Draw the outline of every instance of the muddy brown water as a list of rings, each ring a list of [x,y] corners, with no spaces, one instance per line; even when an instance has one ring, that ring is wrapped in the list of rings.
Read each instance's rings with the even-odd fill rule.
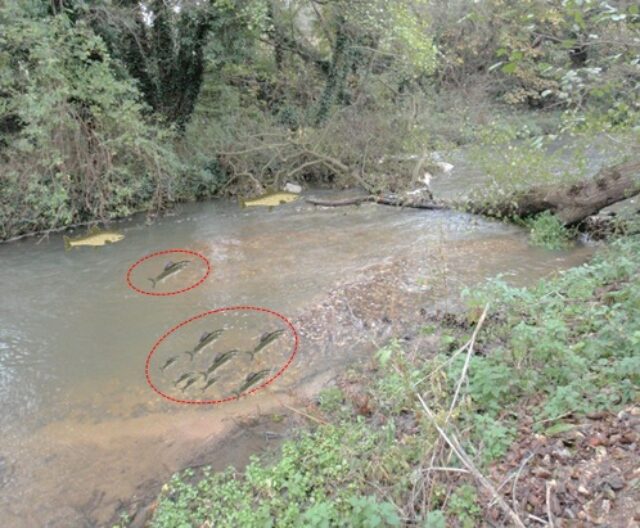
[[[516,227],[447,211],[404,210],[370,204],[345,208],[316,208],[300,202],[280,207],[271,212],[261,209],[240,209],[231,203],[215,202],[184,207],[149,226],[138,218],[116,225],[127,237],[120,243],[96,249],[81,248],[66,253],[60,236],[0,245],[0,431],[0,518],[4,528],[106,526],[127,503],[150,489],[156,493],[172,473],[192,463],[210,463],[218,469],[245,462],[250,454],[270,445],[268,429],[281,430],[267,418],[301,397],[307,397],[348,364],[368,358],[376,347],[401,327],[417,322],[421,309],[444,306],[458,298],[460,289],[501,273],[514,283],[525,285],[551,273],[586,261],[593,249],[580,245],[566,251],[552,252],[529,246],[526,233]],[[154,342],[170,328],[196,314],[221,307],[256,304],[277,311],[293,322],[300,334],[300,347],[294,363],[280,378],[254,396],[216,406],[185,406],[166,401],[150,389],[145,380],[145,360]],[[126,286],[125,273],[143,255],[170,248],[184,248],[202,253],[211,261],[212,275],[199,287],[178,296],[154,297],[140,295]],[[232,337],[244,338],[248,347],[268,325],[259,321],[244,326],[230,320],[223,322]],[[267,415],[258,432],[226,445],[218,440],[250,430],[246,418]],[[160,291],[184,287],[193,277],[186,270],[159,286]],[[214,321],[178,338],[177,350],[193,345],[195,336],[221,321]],[[256,366],[244,363],[223,372],[237,383]],[[267,349],[260,365],[281,362],[286,355],[277,347]],[[151,266],[137,280],[160,270]]]

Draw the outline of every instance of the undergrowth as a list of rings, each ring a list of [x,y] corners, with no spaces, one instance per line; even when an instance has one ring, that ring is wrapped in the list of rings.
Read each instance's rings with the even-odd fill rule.
[[[298,433],[273,457],[254,458],[243,473],[230,469],[221,473],[187,471],[176,476],[164,487],[151,525],[156,528],[206,526],[327,526],[373,527],[411,525],[433,528],[448,526],[481,526],[490,501],[485,489],[477,485],[469,465],[451,450],[443,435],[458,441],[478,472],[504,455],[515,438],[519,417],[533,416],[535,432],[550,434],[570,412],[574,416],[601,409],[613,410],[639,397],[640,376],[640,237],[618,241],[589,263],[527,288],[513,288],[498,278],[478,291],[467,293],[468,309],[465,317],[440,327],[425,327],[422,333],[434,335],[437,350],[413,350],[406,344],[394,340],[378,352],[372,373],[347,372],[336,386],[321,392],[315,412],[328,424]],[[469,338],[471,327],[478,327],[477,339]],[[490,301],[486,321],[480,315]]]
[[[530,231],[530,240],[535,245],[544,247],[548,249],[561,249],[570,246],[576,234],[573,230],[567,229],[558,218],[548,211],[529,219],[524,222]]]

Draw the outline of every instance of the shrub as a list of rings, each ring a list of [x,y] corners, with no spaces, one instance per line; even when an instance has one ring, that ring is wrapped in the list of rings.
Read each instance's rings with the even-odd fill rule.
[[[0,126],[0,162],[2,166],[0,201],[0,223],[3,227],[2,237],[29,231],[60,226],[89,219],[122,216],[138,210],[161,205],[172,198],[178,164],[170,148],[170,136],[145,121],[137,90],[129,80],[116,78],[105,44],[82,21],[74,22],[65,14],[45,18],[35,3],[20,8],[12,2],[0,8],[0,23],[4,30],[0,37],[0,64],[4,65],[0,79],[0,101],[4,126]]]

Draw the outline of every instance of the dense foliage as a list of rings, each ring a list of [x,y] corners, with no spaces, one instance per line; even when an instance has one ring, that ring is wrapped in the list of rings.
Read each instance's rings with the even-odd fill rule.
[[[2,167],[0,194],[0,237],[92,219],[127,215],[139,209],[149,208],[163,200],[162,193],[170,192],[168,182],[177,169],[177,162],[166,137],[167,133],[147,121],[144,116],[145,108],[132,81],[117,77],[104,42],[83,22],[74,22],[65,13],[49,18],[35,5],[26,10],[9,5],[0,12],[0,24],[7,29],[0,34],[0,110],[0,160]]]
[[[537,141],[564,130],[576,132],[635,130],[639,115],[639,54],[640,16],[636,3],[629,0],[529,0],[525,2],[440,0],[212,0],[192,2],[181,0],[55,0],[6,1],[0,9],[0,237],[88,220],[125,215],[136,210],[159,209],[176,200],[202,199],[221,192],[257,192],[288,180],[321,180],[362,185],[372,191],[412,185],[421,167],[399,159],[486,138],[486,128],[499,127],[507,108],[534,109],[547,125],[530,127],[529,135]]]

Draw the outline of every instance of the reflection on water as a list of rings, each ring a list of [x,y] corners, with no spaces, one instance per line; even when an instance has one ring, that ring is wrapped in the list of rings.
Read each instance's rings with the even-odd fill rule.
[[[161,482],[207,440],[232,428],[234,416],[277,407],[278,389],[301,390],[296,382],[354,360],[358,350],[341,348],[339,334],[329,332],[322,355],[313,348],[314,336],[310,327],[303,332],[300,351],[291,369],[258,396],[223,405],[196,409],[166,402],[145,384],[145,360],[152,346],[167,330],[193,315],[224,306],[253,305],[268,307],[293,321],[316,305],[319,325],[329,292],[358,278],[376,277],[375,268],[401,269],[402,273],[385,273],[366,287],[368,296],[376,296],[376,281],[395,280],[393,290],[424,304],[455,293],[462,287],[501,272],[512,273],[511,279],[523,285],[552,271],[582,262],[591,253],[586,247],[556,253],[529,247],[525,233],[512,226],[445,211],[429,212],[376,206],[324,209],[296,203],[273,210],[241,210],[229,203],[216,202],[184,207],[180,213],[147,226],[137,220],[117,226],[127,237],[120,243],[97,249],[83,248],[65,253],[61,237],[52,236],[38,244],[33,240],[0,246],[2,301],[0,308],[0,517],[5,527],[68,526],[105,523],[118,508],[119,500],[132,496],[147,479]],[[170,297],[145,297],[126,287],[125,273],[143,255],[170,248],[185,248],[202,253],[212,263],[212,274],[203,285],[182,295]],[[348,306],[355,325],[368,310],[386,310],[394,318],[405,310],[389,291],[382,288],[380,300]],[[237,327],[238,347],[251,347],[260,333]],[[192,334],[175,335],[177,350],[187,350],[205,327]],[[171,278],[171,288],[190,278],[186,272]],[[244,365],[235,382],[260,366]]]

